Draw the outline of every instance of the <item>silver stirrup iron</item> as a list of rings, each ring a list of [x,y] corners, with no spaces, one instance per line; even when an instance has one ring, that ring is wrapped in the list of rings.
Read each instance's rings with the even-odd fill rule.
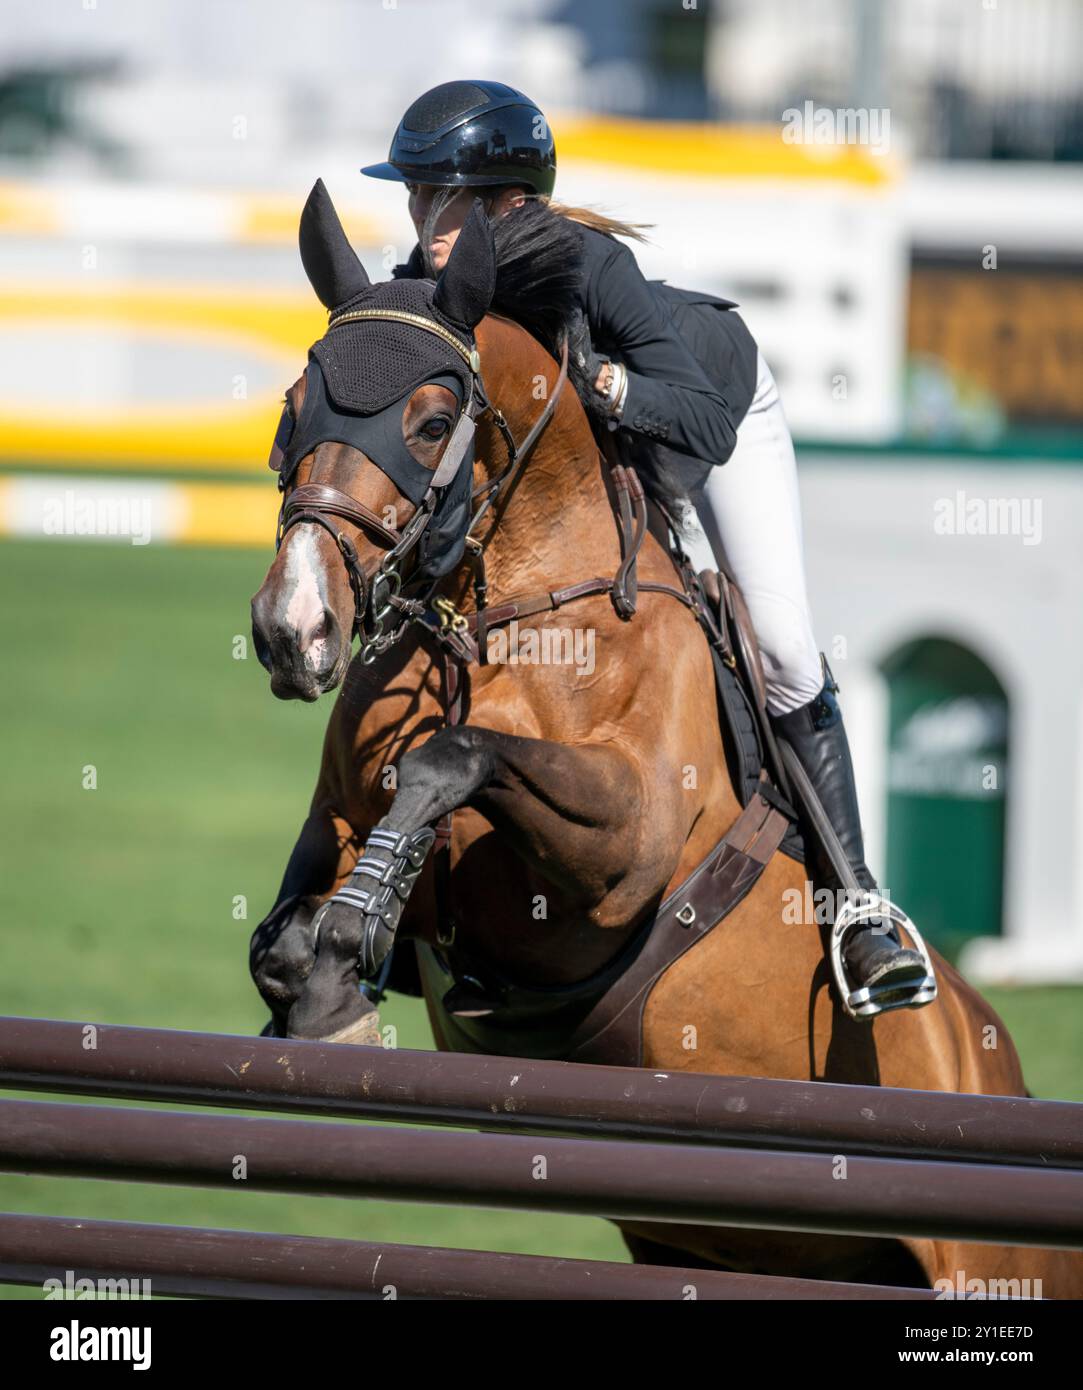
[[[832,970],[843,1009],[853,1019],[867,1019],[897,1008],[919,1008],[937,998],[937,986],[929,954],[921,935],[908,916],[882,892],[863,888],[796,752],[786,740],[779,738],[779,753],[793,790],[803,806],[826,854],[839,884],[845,889],[846,899],[833,924],[830,945]],[[843,958],[843,944],[848,933],[858,927],[884,918],[907,933],[921,958],[925,973],[922,979],[856,988],[847,975]]]
[[[927,948],[918,930],[905,912],[879,891],[862,890],[858,893],[849,892],[833,924],[830,943],[831,964],[839,995],[845,1012],[853,1019],[867,1019],[897,1008],[918,1008],[937,999],[937,985]],[[847,974],[843,956],[844,945],[848,932],[877,920],[887,920],[898,930],[905,931],[924,963],[925,977],[900,983],[855,988]]]

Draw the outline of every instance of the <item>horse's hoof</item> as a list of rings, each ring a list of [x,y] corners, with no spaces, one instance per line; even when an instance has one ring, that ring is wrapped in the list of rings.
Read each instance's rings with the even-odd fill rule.
[[[378,1047],[382,1046],[379,1011],[373,1008],[352,1023],[330,1035],[316,1040],[320,1042]]]

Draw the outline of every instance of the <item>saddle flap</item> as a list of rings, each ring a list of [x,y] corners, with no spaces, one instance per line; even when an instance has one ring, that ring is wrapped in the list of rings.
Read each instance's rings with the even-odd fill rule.
[[[766,714],[766,684],[760,647],[744,597],[736,583],[723,572],[719,570],[719,580],[724,610],[723,617],[730,629],[732,642],[738,656],[742,672],[746,678],[761,714]]]

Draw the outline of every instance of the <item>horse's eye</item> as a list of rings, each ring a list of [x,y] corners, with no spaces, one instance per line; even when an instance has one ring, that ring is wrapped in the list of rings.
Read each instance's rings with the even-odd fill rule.
[[[445,416],[434,416],[422,426],[420,433],[426,439],[434,441],[442,439],[448,431],[450,422]]]

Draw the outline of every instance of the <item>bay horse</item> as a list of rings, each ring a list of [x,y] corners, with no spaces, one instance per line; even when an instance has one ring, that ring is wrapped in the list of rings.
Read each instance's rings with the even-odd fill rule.
[[[289,392],[275,455],[285,498],[277,554],[252,604],[254,641],[277,697],[311,700],[338,686],[313,797],[273,908],[252,937],[251,970],[278,1037],[378,1042],[362,978],[413,946],[438,1047],[627,1063],[615,1027],[575,1050],[584,982],[617,976],[666,903],[743,815],[723,744],[709,643],[690,603],[676,601],[675,561],[663,526],[639,534],[635,602],[628,603],[628,526],[635,483],[607,466],[578,393],[565,389],[554,351],[493,306],[498,273],[493,230],[476,203],[438,280],[371,284],[319,182],[301,217],[301,258],[333,324]],[[813,919],[795,925],[784,909],[806,893],[805,865],[782,852],[757,863],[727,916],[664,966],[635,1011],[635,1060],[647,1068],[1025,1096],[1017,1049],[993,1009],[934,951],[940,993],[933,1004],[858,1023],[841,1009],[824,957],[824,928]],[[940,1279],[1031,1278],[1051,1297],[1083,1294],[1079,1255],[937,1239],[886,1240],[627,1222],[619,1225],[635,1260],[863,1282],[929,1285]],[[478,607],[528,617],[538,642],[572,623],[590,638],[592,661],[484,659],[466,664],[466,629],[484,647]],[[452,449],[460,452],[473,499],[435,557],[426,605],[402,596],[416,590],[417,526],[439,532],[441,487],[425,488]],[[348,895],[361,863],[386,905],[375,916]],[[548,312],[567,285],[566,267],[545,283],[543,256],[533,258]],[[492,998],[492,979],[539,1007],[518,1015]],[[465,419],[474,435],[472,465],[459,428]],[[435,824],[443,826],[447,847],[429,852]],[[341,403],[375,407],[359,419]]]

